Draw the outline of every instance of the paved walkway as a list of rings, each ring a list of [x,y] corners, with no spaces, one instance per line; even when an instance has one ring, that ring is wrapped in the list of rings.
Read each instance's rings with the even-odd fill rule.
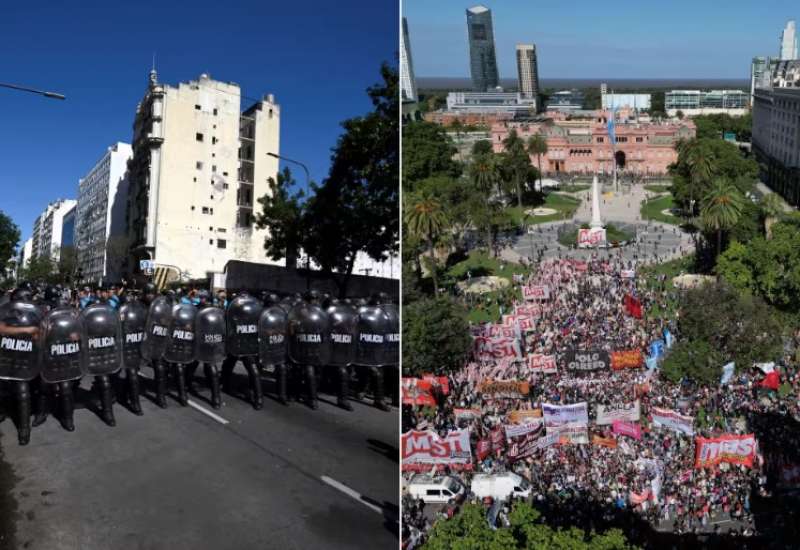
[[[776,194],[780,199],[784,209],[784,211],[789,212],[794,211],[794,208],[790,205],[778,194],[773,191],[765,184],[759,181],[756,185],[756,187],[761,194],[765,196],[769,194]]]

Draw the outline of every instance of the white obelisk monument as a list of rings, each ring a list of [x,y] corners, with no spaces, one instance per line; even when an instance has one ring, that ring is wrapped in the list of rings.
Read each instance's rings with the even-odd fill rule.
[[[600,200],[599,183],[597,175],[596,173],[593,178],[592,187],[592,219],[590,225],[591,229],[602,228],[603,226],[600,215]]]

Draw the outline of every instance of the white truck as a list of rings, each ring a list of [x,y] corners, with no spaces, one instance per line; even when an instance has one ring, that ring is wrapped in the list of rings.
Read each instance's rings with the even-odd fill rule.
[[[515,473],[511,472],[507,472],[500,474],[477,474],[473,477],[471,485],[471,490],[478,498],[482,498],[490,497],[495,500],[509,500],[512,496],[516,497],[529,498],[531,491],[531,487],[527,480]]]
[[[408,485],[408,491],[411,496],[422,500],[426,503],[447,503],[451,500],[455,499],[457,501],[461,499],[466,491],[463,485],[455,478],[447,476],[435,476],[418,474],[412,477]]]

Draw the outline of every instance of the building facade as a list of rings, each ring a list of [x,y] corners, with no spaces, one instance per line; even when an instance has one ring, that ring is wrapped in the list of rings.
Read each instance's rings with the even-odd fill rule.
[[[266,258],[263,247],[267,232],[253,227],[257,199],[269,193],[268,179],[277,177],[278,159],[267,154],[279,154],[280,109],[272,96],[268,95],[245,110],[241,111],[241,93],[238,84],[213,80],[207,74],[174,87],[160,83],[154,70],[146,93],[137,109],[132,143],[133,155],[129,165],[129,185],[126,225],[131,248],[126,271],[139,272],[140,260],[153,260],[156,266],[173,271],[168,278],[205,278],[222,271],[228,261],[233,259],[276,264]]]
[[[603,93],[603,89],[601,86],[601,109],[606,110],[626,108],[641,110],[649,110],[651,107],[651,94],[614,93]]]
[[[31,252],[31,258],[38,257],[49,257],[54,262],[59,262],[64,218],[76,205],[76,201],[68,199],[58,199],[48,205],[41,215],[36,218],[33,229]]]
[[[608,132],[608,118],[613,114],[609,111],[593,111],[590,116],[580,117],[575,116],[554,118],[540,122],[511,122],[497,123],[492,127],[491,136],[494,152],[503,152],[503,142],[514,129],[523,140],[537,134],[544,136],[549,150],[541,158],[542,171],[547,175],[563,173],[574,174],[612,173],[615,162],[619,171],[640,175],[661,175],[667,173],[668,167],[678,159],[675,144],[680,140],[690,139],[696,135],[695,124],[689,120],[673,123],[637,123],[633,113],[628,109],[618,110],[615,127],[616,141],[612,148]],[[532,155],[531,160],[534,166],[538,166],[538,158]]]
[[[564,111],[566,112],[583,110],[584,96],[581,90],[573,89],[571,90],[565,90],[554,93],[549,97],[545,107],[548,110]]]
[[[402,18],[402,26],[400,50],[400,80],[401,100],[404,102],[416,102],[418,98],[413,68],[413,63],[409,38],[407,21],[405,17]]]
[[[535,100],[538,107],[539,81],[536,48],[534,44],[518,44],[516,47],[516,55],[519,92],[523,98]]]
[[[479,5],[466,10],[470,59],[471,78],[474,92],[484,92],[496,88],[499,83],[498,67],[497,67],[491,10]]]
[[[18,268],[27,268],[33,255],[33,237],[30,237],[25,241],[23,245],[20,249],[18,261]]]
[[[108,148],[103,156],[79,182],[78,191],[76,223],[76,244],[78,268],[83,281],[96,283],[105,282],[119,282],[122,275],[122,265],[127,257],[128,245],[127,230],[125,219],[129,186],[127,174],[127,166],[132,154],[132,148],[130,144],[118,142]]]
[[[452,113],[471,114],[497,114],[504,113],[512,115],[516,113],[536,113],[536,100],[524,98],[521,93],[505,92],[449,92],[447,98],[447,111]]]
[[[77,204],[65,214],[63,218],[61,242],[61,248],[75,245],[75,230],[76,220]]]
[[[789,20],[781,34],[780,41],[780,60],[792,60],[797,59],[797,49],[796,28],[794,20]]]
[[[770,58],[761,56],[753,57],[751,64],[751,81],[750,85],[751,105],[753,104],[755,88],[758,87],[764,87],[770,78]]]
[[[740,116],[746,114],[749,107],[748,94],[741,90],[712,90],[708,91],[694,90],[672,90],[665,93],[665,111],[670,116],[676,116],[678,111],[688,116],[723,113],[733,116]]]

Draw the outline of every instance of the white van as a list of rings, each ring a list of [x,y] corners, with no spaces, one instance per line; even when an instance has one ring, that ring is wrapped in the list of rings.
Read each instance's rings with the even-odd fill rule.
[[[473,478],[471,485],[471,490],[477,497],[482,499],[488,497],[498,500],[509,500],[512,496],[516,497],[529,498],[531,491],[531,487],[527,480],[515,473],[511,472],[507,472],[500,474],[476,474]]]
[[[463,485],[455,478],[447,476],[434,476],[418,474],[412,477],[408,485],[408,491],[411,496],[422,500],[426,503],[446,503],[453,499],[458,500],[462,498],[466,491]]]

